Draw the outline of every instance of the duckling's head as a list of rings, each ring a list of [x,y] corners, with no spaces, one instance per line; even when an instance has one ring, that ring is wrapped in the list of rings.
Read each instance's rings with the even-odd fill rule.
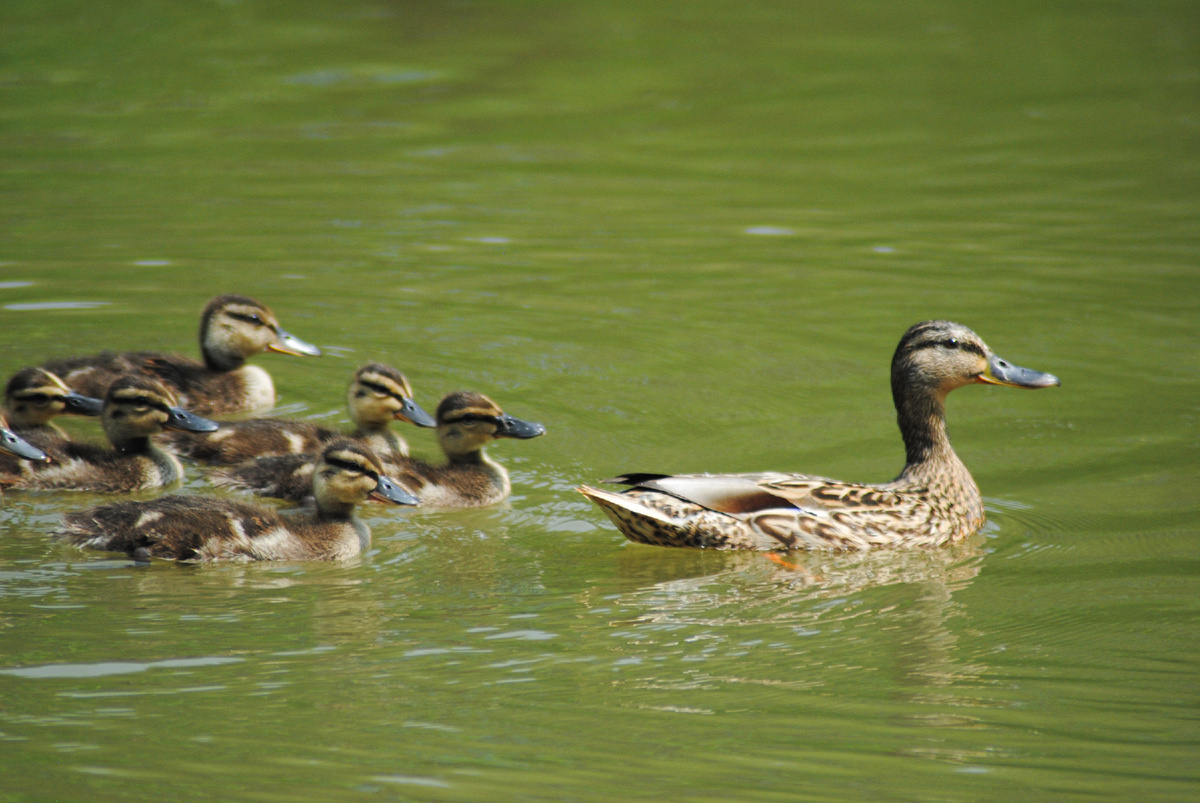
[[[8,454],[23,459],[46,462],[50,462],[51,458],[43,452],[25,441],[10,430],[7,421],[0,414],[0,453]]]
[[[241,367],[249,356],[265,351],[296,355],[318,356],[322,353],[317,347],[300,340],[282,329],[274,315],[268,307],[248,297],[236,295],[226,295],[213,298],[202,312],[200,328],[200,346],[206,364],[211,370],[228,371]]]
[[[960,324],[942,320],[920,322],[909,328],[900,341],[892,361],[892,387],[897,409],[914,398],[931,398],[941,402],[950,391],[971,383],[985,383],[1027,388],[1042,388],[1060,385],[1059,380],[1053,375],[1016,366],[996,356],[975,332]]]
[[[437,423],[439,440],[444,451],[451,461],[476,455],[491,441],[502,438],[530,439],[544,434],[546,430],[541,424],[519,420],[503,412],[499,406],[487,397],[478,393],[458,391],[450,394],[443,398],[437,410]]]
[[[103,407],[102,400],[80,395],[68,387],[57,375],[38,367],[31,367],[19,371],[10,378],[5,388],[5,405],[13,425],[19,430],[45,426],[56,416],[64,414],[95,416],[100,415]]]
[[[379,460],[368,447],[347,439],[336,439],[325,447],[316,467],[313,480],[313,490],[319,512],[326,517],[345,518],[351,514],[355,505],[371,497],[403,505],[417,505],[418,499],[384,475]]]
[[[436,421],[412,400],[412,390],[406,377],[394,368],[380,363],[370,363],[358,369],[348,391],[348,404],[352,420],[364,432],[384,430],[392,420],[406,421],[421,427],[436,427]]]
[[[218,423],[193,414],[177,406],[177,401],[171,390],[155,379],[140,375],[125,375],[110,386],[105,398],[102,416],[103,427],[112,444],[121,451],[148,449],[150,437],[166,429],[200,432],[212,432],[218,429]]]

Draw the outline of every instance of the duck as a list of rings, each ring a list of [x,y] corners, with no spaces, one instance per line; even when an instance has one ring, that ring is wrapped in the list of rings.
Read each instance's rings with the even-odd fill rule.
[[[242,295],[223,295],[211,299],[202,312],[200,323],[201,362],[179,355],[154,352],[104,352],[89,356],[51,360],[39,366],[61,377],[70,388],[86,396],[103,398],[110,384],[119,377],[131,373],[151,375],[171,387],[183,407],[199,415],[225,415],[269,409],[274,406],[276,395],[270,375],[260,367],[247,364],[248,358],[265,351],[301,356],[320,356],[320,349],[297,338],[282,329],[272,311],[262,303]]]
[[[223,560],[342,560],[361,554],[370,544],[370,528],[353,515],[355,506],[372,496],[398,505],[415,505],[417,500],[384,474],[378,459],[366,445],[346,439],[337,439],[324,447],[312,478],[315,506],[291,511],[279,511],[228,499],[199,495],[174,494],[147,501],[127,501],[64,515],[59,535],[78,546],[113,552],[124,552],[141,562],[156,558],[188,562]]]
[[[511,494],[511,482],[506,469],[486,454],[485,447],[497,439],[530,439],[543,435],[546,430],[543,425],[518,419],[507,414],[493,401],[481,393],[458,391],[445,395],[436,411],[437,436],[448,463],[438,466],[413,457],[394,456],[384,462],[387,473],[417,497],[421,506],[452,508],[484,507],[501,501]],[[299,501],[308,493],[313,466],[310,458],[301,455],[260,459],[214,473],[212,480],[219,485],[260,495]]]
[[[51,461],[35,462],[0,456],[0,487],[23,490],[72,490],[104,493],[123,492],[159,488],[183,480],[183,468],[178,458],[154,445],[150,438],[164,429],[182,429],[194,431],[216,431],[217,423],[193,414],[179,407],[173,392],[163,384],[147,375],[131,374],[112,383],[107,391],[101,416],[104,429],[112,448],[62,439],[42,447]]]
[[[4,395],[4,407],[13,430],[20,433],[27,442],[41,449],[67,441],[67,435],[53,422],[60,415],[100,416],[103,408],[103,400],[84,396],[72,390],[55,374],[38,367],[30,367],[18,371],[6,383]]]
[[[215,465],[232,465],[263,457],[297,454],[307,454],[314,461],[322,446],[343,434],[310,421],[275,418],[260,418],[234,422],[222,422],[218,431],[202,433],[175,431],[163,435],[174,451],[203,463]],[[357,429],[349,436],[366,444],[379,456],[407,456],[407,443],[388,426],[397,420],[428,428],[436,426],[435,420],[412,399],[413,393],[407,378],[395,368],[373,361],[359,368],[351,381],[347,395],[350,416]]]
[[[640,543],[676,547],[765,550],[866,550],[878,547],[934,547],[967,538],[985,523],[981,492],[950,444],[945,421],[945,397],[953,390],[976,383],[1034,389],[1060,386],[1060,380],[1051,374],[1020,367],[998,357],[973,330],[946,319],[915,323],[902,336],[891,362],[892,393],[907,460],[897,479],[881,484],[850,483],[810,475],[772,472],[763,473],[670,475],[642,473],[627,474],[605,481],[630,487],[616,493],[585,485],[576,489],[601,508],[628,540]]]

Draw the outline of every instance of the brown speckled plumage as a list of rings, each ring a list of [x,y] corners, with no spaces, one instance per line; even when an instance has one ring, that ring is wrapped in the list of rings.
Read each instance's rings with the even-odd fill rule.
[[[413,458],[392,454],[382,458],[388,474],[419,498],[422,505],[438,507],[481,507],[501,501],[509,495],[511,487],[507,471],[485,454],[484,447],[496,439],[505,438],[529,439],[545,433],[543,426],[512,418],[484,395],[457,391],[445,397],[439,405],[436,417],[440,444],[448,459],[447,465],[437,466]],[[303,476],[312,459],[301,456],[288,456],[257,460],[215,473],[213,482],[263,495],[298,501],[307,491]]]
[[[270,309],[255,300],[242,296],[229,295],[212,298],[201,315],[200,339],[203,362],[178,355],[153,352],[105,352],[89,356],[52,360],[40,366],[62,378],[72,389],[86,396],[103,398],[113,380],[128,374],[152,376],[172,388],[185,408],[204,415],[227,414],[268,408],[274,404],[274,388],[269,375],[260,368],[246,364],[247,358],[263,351],[277,351],[282,353],[316,355],[320,351],[283,331]]]
[[[892,388],[907,458],[903,472],[892,482],[876,485],[855,484],[806,475],[778,473],[719,475],[626,475],[611,482],[634,486],[620,493],[583,486],[579,490],[599,506],[630,540],[653,545],[737,549],[814,549],[859,550],[885,546],[934,546],[961,539],[977,531],[984,521],[983,499],[967,468],[955,454],[945,430],[944,399],[951,390],[976,382],[1035,388],[1058,385],[1058,378],[1014,366],[995,356],[972,330],[949,321],[928,321],[911,327],[901,340],[892,362]]]
[[[434,426],[434,419],[412,401],[412,389],[406,377],[394,368],[380,363],[370,363],[359,368],[352,380],[347,395],[350,416],[357,428],[349,435],[306,421],[292,419],[264,418],[222,423],[218,431],[211,433],[170,433],[165,437],[176,452],[201,462],[216,465],[234,465],[259,458],[286,455],[304,455],[308,462],[315,461],[321,448],[336,438],[347,437],[365,443],[380,457],[408,455],[407,443],[388,426],[398,420],[428,427]]]
[[[416,500],[380,473],[380,463],[367,447],[345,440],[336,440],[326,447],[316,468],[314,508],[281,512],[235,501],[203,496],[172,495],[145,502],[123,502],[63,516],[62,536],[78,545],[101,550],[124,552],[140,559],[160,558],[184,561],[235,560],[335,560],[357,556],[370,542],[370,528],[353,516],[354,506],[374,494],[400,504],[414,504]]]

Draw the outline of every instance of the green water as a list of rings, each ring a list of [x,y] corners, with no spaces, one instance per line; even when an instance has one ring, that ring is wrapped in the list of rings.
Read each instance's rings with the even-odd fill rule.
[[[0,799],[412,800],[416,801],[1190,799],[1200,796],[1200,426],[1200,14],[1193,3],[778,3],[56,2],[9,0],[0,18],[0,374],[52,357],[116,347],[194,351],[197,314],[210,295],[238,291],[272,304],[285,328],[327,350],[319,361],[266,356],[285,413],[342,421],[343,388],[356,365],[377,358],[403,369],[427,410],[451,389],[482,390],[516,416],[546,423],[547,437],[493,448],[515,479],[511,501],[486,511],[369,510],[373,551],[352,564],[144,566],[52,542],[56,517],[97,497],[6,494],[0,520]],[[1008,360],[1061,376],[1063,387],[1034,393],[972,386],[950,397],[950,434],[986,496],[989,520],[981,536],[953,551],[798,557],[798,572],[753,555],[663,550],[629,544],[572,487],[626,471],[797,470],[862,481],[890,480],[903,462],[886,377],[892,349],[908,324],[937,316],[969,324]],[[433,454],[429,432],[408,431],[414,452]],[[195,467],[185,489],[210,490]]]

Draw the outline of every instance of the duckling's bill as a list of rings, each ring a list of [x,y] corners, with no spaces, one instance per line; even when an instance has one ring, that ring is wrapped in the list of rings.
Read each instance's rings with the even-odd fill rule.
[[[209,419],[201,417],[179,407],[173,406],[168,409],[169,418],[163,425],[163,429],[193,432],[212,432],[219,429],[219,424]]]
[[[42,451],[23,440],[6,427],[0,427],[0,451],[22,459],[32,460],[42,462],[51,462],[51,458]]]
[[[546,429],[542,424],[520,420],[505,414],[498,417],[498,427],[494,435],[498,438],[531,439],[545,434]]]
[[[376,488],[368,495],[373,498],[401,505],[415,506],[419,503],[419,499],[404,489],[395,481],[385,476],[380,476]]]
[[[1014,365],[994,354],[988,354],[987,369],[978,378],[978,382],[1005,386],[1035,389],[1059,386],[1061,381],[1054,375]]]
[[[276,332],[278,340],[267,346],[267,350],[279,353],[297,356],[321,356],[322,353],[319,348],[302,340],[279,328]]]
[[[408,422],[423,428],[434,428],[437,424],[435,419],[412,400],[408,398],[400,398],[401,407],[394,415],[395,419]]]
[[[102,412],[104,403],[102,399],[88,397],[72,391],[61,398],[64,404],[64,413],[69,414],[88,416],[99,416]]]

